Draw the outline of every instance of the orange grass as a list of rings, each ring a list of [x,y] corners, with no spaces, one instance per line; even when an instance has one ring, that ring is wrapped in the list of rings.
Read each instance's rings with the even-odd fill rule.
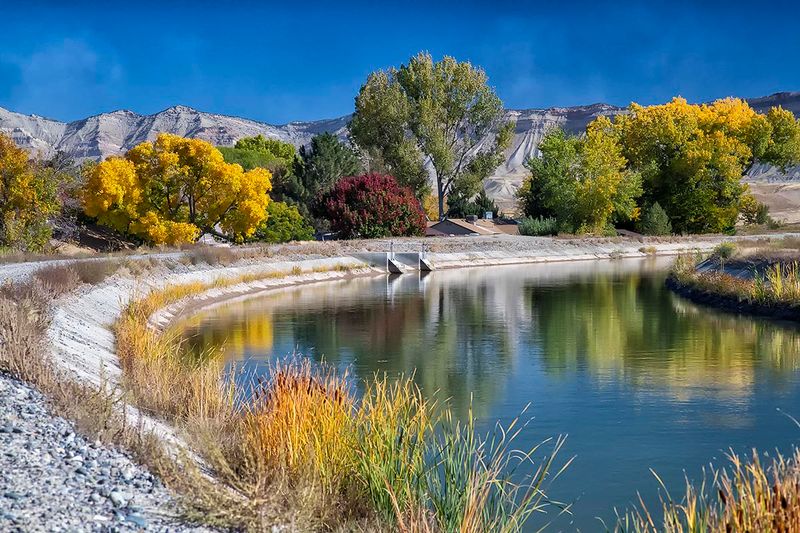
[[[352,393],[347,376],[304,359],[271,366],[266,376],[251,384],[247,398],[234,388],[234,379],[224,374],[224,362],[214,354],[192,361],[185,356],[176,335],[170,332],[161,335],[147,324],[151,315],[159,309],[210,288],[288,275],[277,272],[168,287],[131,302],[116,325],[118,351],[124,372],[124,381],[141,407],[168,419],[182,429],[215,476],[247,501],[239,509],[237,528],[262,529],[274,525],[274,513],[264,513],[263,505],[282,505],[296,525],[302,515],[302,529],[350,529],[364,522],[379,530],[405,529],[404,523],[422,525],[432,531],[450,531],[455,522],[464,533],[481,532],[489,525],[503,531],[518,531],[533,511],[540,511],[546,503],[541,487],[552,457],[538,468],[528,484],[516,485],[503,472],[517,451],[509,449],[510,438],[497,447],[475,435],[472,418],[465,427],[441,422],[453,418],[446,405],[439,409],[425,400],[419,388],[408,377],[395,380],[378,376],[364,383],[364,393],[359,399]],[[438,476],[444,463],[461,469],[465,460],[473,473],[452,479]],[[447,509],[436,503],[449,494],[461,495]],[[532,466],[531,451],[519,453],[528,466]],[[305,514],[295,512],[301,505],[309,509]],[[488,518],[484,507],[498,511]],[[439,435],[453,435],[449,440],[439,440]]]
[[[614,531],[621,533],[632,532],[639,533],[709,533],[754,532],[794,533],[800,530],[800,450],[796,449],[787,457],[779,455],[764,462],[755,451],[748,462],[734,453],[728,454],[729,468],[719,470],[712,469],[709,476],[697,488],[687,482],[685,493],[680,501],[674,501],[662,483],[661,517],[655,517],[644,504],[619,519]]]

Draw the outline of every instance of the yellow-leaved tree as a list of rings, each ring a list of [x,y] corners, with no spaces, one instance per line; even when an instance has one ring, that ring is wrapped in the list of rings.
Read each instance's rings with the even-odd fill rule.
[[[644,185],[644,205],[659,203],[670,217],[673,228],[679,232],[717,232],[731,229],[739,218],[740,205],[748,191],[741,179],[755,163],[765,163],[784,168],[800,163],[800,123],[790,111],[777,107],[764,114],[757,113],[744,99],[728,98],[701,105],[690,104],[683,98],[674,98],[670,103],[651,106],[630,105],[629,113],[615,117],[613,124],[629,168],[642,174]]]
[[[240,165],[225,162],[219,150],[205,141],[161,133],[154,142],[144,142],[129,150],[124,157],[112,157],[89,169],[82,196],[84,211],[102,224],[128,234],[134,235],[151,244],[177,244],[194,241],[204,232],[238,241],[252,236],[258,226],[266,220],[271,178],[270,172],[259,167],[245,172]]]
[[[58,184],[57,175],[38,164],[31,162],[26,151],[16,146],[12,139],[0,132],[0,246],[13,248],[26,251],[41,251],[51,238],[51,228],[47,221],[60,210],[60,205],[57,194]]]

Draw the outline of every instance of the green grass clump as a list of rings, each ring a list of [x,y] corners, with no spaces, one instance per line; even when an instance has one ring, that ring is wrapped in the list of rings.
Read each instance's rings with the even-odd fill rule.
[[[540,217],[536,218],[528,217],[521,220],[518,225],[518,228],[521,235],[530,236],[550,236],[558,234],[558,225],[557,220],[553,217]]]
[[[729,259],[735,255],[737,251],[737,247],[735,243],[731,242],[723,242],[714,248],[713,252],[713,256],[719,258],[723,260]]]

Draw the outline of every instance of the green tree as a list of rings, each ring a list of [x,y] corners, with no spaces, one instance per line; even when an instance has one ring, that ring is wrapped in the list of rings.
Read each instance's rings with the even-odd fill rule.
[[[502,156],[511,139],[513,125],[503,121],[503,104],[488,84],[485,72],[467,62],[459,62],[448,56],[435,63],[429,53],[420,53],[399,68],[371,73],[356,99],[356,109],[350,127],[354,140],[368,154],[386,166],[386,171],[396,176],[400,184],[411,187],[420,200],[427,192],[427,167],[435,179],[440,219],[445,215],[444,199],[457,182],[465,190],[477,193],[481,182],[502,162]]]
[[[245,137],[238,140],[233,147],[218,147],[227,163],[236,163],[241,165],[246,172],[255,168],[263,168],[269,171],[272,176],[272,186],[271,197],[277,200],[297,205],[307,212],[305,205],[306,201],[305,189],[297,172],[299,159],[296,148],[291,144],[275,139],[268,139],[261,135],[253,137]]]
[[[483,188],[474,198],[470,198],[469,193],[462,190],[459,186],[454,186],[447,198],[447,216],[454,218],[462,218],[472,215],[483,218],[486,212],[490,212],[496,217],[498,213],[498,208],[494,201],[490,198]]]
[[[26,151],[16,146],[12,139],[0,132],[0,245],[26,251],[40,251],[46,246],[52,234],[49,220],[60,211],[60,205],[58,194],[58,172],[46,166],[30,161]]]
[[[769,137],[763,155],[757,154],[753,161],[759,160],[776,166],[783,170],[800,162],[800,123],[791,112],[780,107],[775,107],[770,109],[766,115],[766,119],[769,125]]]
[[[672,226],[669,217],[657,201],[646,210],[638,224],[638,231],[646,235],[660,236],[672,234]]]
[[[740,202],[740,212],[743,222],[748,225],[761,225],[769,223],[770,219],[768,206],[756,200],[756,198],[749,192],[742,195]]]
[[[630,220],[636,216],[636,199],[641,193],[641,179],[638,173],[626,170],[626,160],[621,154],[621,149],[610,129],[610,121],[597,119],[588,129],[584,137],[570,136],[560,129],[553,129],[545,135],[539,146],[541,156],[529,159],[526,164],[532,175],[522,186],[519,193],[520,203],[527,217],[555,217],[561,229],[570,232],[603,233],[613,218],[620,220]]]
[[[308,201],[330,190],[337,181],[343,177],[359,175],[363,168],[357,152],[334,135],[330,133],[323,133],[312,138],[310,145],[300,147],[300,163],[298,172],[300,176]]]
[[[256,230],[253,240],[275,243],[281,243],[295,241],[309,240],[313,238],[314,230],[300,213],[296,206],[290,206],[283,202],[271,202],[267,208],[267,219]]]

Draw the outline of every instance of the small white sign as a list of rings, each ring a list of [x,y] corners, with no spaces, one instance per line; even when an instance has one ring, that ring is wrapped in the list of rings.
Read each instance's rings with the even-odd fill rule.
[[[489,220],[493,219],[493,213],[490,211],[486,211],[484,217],[485,219]]]

